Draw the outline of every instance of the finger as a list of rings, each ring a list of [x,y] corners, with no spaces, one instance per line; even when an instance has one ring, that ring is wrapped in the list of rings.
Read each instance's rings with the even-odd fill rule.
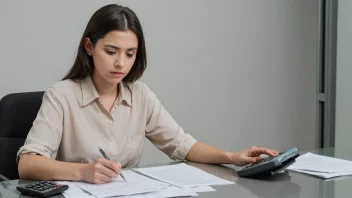
[[[278,152],[270,149],[266,149],[269,151],[265,154],[271,155],[269,156],[274,156],[278,155]]]
[[[251,159],[248,159],[248,163],[255,163],[263,159],[259,156],[255,156],[257,157],[248,157]]]
[[[258,156],[261,154],[256,152],[258,152],[258,148],[254,146],[252,146],[252,147],[248,149],[248,153],[247,156],[249,157],[253,157]]]
[[[272,152],[272,150],[265,148],[256,148],[255,152],[256,156],[259,156],[261,154],[266,154],[270,156],[275,156],[274,152]]]
[[[99,163],[100,163],[104,166],[111,169],[112,170],[117,173],[120,174],[121,170],[121,164],[119,163],[114,162],[110,160],[108,160],[104,158],[99,158]]]
[[[117,173],[115,171],[108,167],[104,166],[104,164],[102,164],[102,161],[104,160],[98,160],[95,164],[94,166],[95,172],[99,172],[102,173],[107,176],[111,178],[115,178],[117,177]]]
[[[274,155],[278,155],[280,153],[278,151],[272,150],[271,151]]]
[[[246,164],[253,163],[257,162],[255,161],[257,160],[253,157],[244,157],[244,159],[243,159]]]
[[[121,174],[122,170],[121,169],[122,165],[119,163],[113,162],[111,165],[113,166],[115,171],[117,172],[115,173]]]
[[[262,160],[262,157],[258,156],[256,157],[254,157],[256,161],[256,162]]]
[[[113,170],[110,168],[106,167],[103,165],[101,165],[101,167],[99,171],[101,173],[105,175],[110,178],[115,178],[117,177],[119,173],[117,173]]]
[[[99,183],[107,183],[111,181],[112,179],[109,177],[101,173],[97,172],[95,173],[95,177],[94,177],[96,182]]]

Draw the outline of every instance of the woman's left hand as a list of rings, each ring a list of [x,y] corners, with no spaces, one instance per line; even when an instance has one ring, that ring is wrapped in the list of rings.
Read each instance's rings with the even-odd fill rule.
[[[265,154],[270,156],[274,156],[278,154],[278,152],[270,149],[252,146],[253,147],[244,150],[237,153],[232,153],[231,159],[232,163],[238,166],[242,166],[250,163],[254,163],[262,159],[260,156],[261,154]]]

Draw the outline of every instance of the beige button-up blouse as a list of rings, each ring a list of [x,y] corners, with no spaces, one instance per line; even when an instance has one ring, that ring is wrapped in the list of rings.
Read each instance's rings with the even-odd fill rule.
[[[185,133],[172,117],[164,108],[152,91],[143,83],[138,81],[134,83],[130,84],[119,82],[119,95],[110,112],[104,108],[91,78],[92,77],[88,77],[82,80],[65,80],[57,83],[46,91],[44,95],[41,107],[24,144],[19,150],[17,154],[17,161],[22,154],[27,153],[35,153],[50,158],[68,162],[89,163],[102,156],[98,149],[99,145],[113,161],[120,162],[124,168],[138,165],[142,154],[145,137],[149,139],[153,144],[172,159],[177,159],[184,160],[190,149],[197,141],[190,135]]]

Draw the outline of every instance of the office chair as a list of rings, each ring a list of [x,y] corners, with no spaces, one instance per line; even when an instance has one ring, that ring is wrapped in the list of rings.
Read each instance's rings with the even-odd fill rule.
[[[4,96],[0,101],[0,174],[10,179],[18,179],[19,177],[17,168],[16,157],[18,151],[21,146],[23,146],[28,133],[29,132],[36,117],[38,112],[41,105],[44,92],[27,92],[25,93],[15,93]]]

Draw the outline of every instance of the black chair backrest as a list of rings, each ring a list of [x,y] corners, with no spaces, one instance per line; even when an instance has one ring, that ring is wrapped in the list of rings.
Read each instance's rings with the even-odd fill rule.
[[[7,95],[3,97],[0,101],[0,174],[1,174],[10,179],[18,179],[19,177],[17,169],[16,156],[19,149],[24,143],[28,133],[29,132],[36,117],[38,112],[41,105],[44,92],[29,92],[25,93],[16,93]]]

